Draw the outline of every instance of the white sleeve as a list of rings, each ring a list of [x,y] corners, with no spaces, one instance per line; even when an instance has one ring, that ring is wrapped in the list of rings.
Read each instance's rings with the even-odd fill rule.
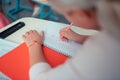
[[[30,80],[76,80],[81,79],[79,77],[81,76],[77,75],[75,74],[77,74],[75,70],[73,69],[72,68],[70,64],[69,65],[69,61],[66,62],[66,63],[60,66],[59,66],[56,68],[51,69],[49,65],[46,63],[39,63],[32,66],[30,70]]]
[[[81,35],[85,35],[90,36],[95,34],[99,32],[97,30],[89,29],[85,29],[80,27],[72,26],[70,29],[74,32]]]
[[[120,80],[120,43],[113,39],[112,39],[104,34],[100,34],[95,37],[93,37],[86,42],[83,46],[79,53],[74,55],[71,59],[67,60],[64,64],[55,68],[50,69],[52,68],[46,63],[39,63],[32,66],[30,70],[30,79],[33,80]]]
[[[43,63],[38,63],[33,65],[30,69],[29,73],[30,77],[30,80],[36,80],[37,76],[42,73],[47,71],[52,68],[48,65],[50,64],[45,63],[41,62]]]

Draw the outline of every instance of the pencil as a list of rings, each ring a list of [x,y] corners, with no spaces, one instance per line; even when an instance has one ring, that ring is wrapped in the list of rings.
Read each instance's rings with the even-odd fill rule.
[[[67,32],[73,24],[72,22],[71,24],[67,26],[66,31]],[[63,42],[63,36],[60,36],[60,37]]]
[[[72,22],[69,26],[68,24],[68,27],[66,29],[67,32],[73,24]]]

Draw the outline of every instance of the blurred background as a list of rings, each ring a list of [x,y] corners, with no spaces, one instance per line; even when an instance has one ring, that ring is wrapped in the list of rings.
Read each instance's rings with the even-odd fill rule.
[[[52,9],[49,3],[45,0],[0,0],[0,29],[4,27],[12,22],[24,17],[35,17],[35,18],[47,20],[59,22],[63,23],[67,23],[67,24],[69,23],[63,16]]]

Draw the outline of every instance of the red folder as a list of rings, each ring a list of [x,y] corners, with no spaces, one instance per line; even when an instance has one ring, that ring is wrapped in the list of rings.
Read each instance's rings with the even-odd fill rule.
[[[29,56],[28,49],[25,43],[24,43],[22,44],[13,50],[9,52],[9,53],[5,55],[0,58],[0,70],[8,76],[13,80],[29,80],[29,73],[28,75],[30,67],[29,64]],[[46,59],[47,61],[51,66],[51,67],[55,67],[59,65],[64,63],[66,61],[67,57],[68,56],[65,56],[47,47],[43,46],[43,48],[42,48]]]

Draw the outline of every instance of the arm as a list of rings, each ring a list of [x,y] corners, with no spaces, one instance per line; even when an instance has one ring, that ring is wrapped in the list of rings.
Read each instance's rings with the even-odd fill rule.
[[[46,61],[44,58],[44,56],[40,45],[36,44],[33,46],[29,47],[29,52],[30,62],[30,66],[32,66],[37,63],[43,62],[47,62]]]
[[[46,62],[46,59],[45,61],[44,56],[42,50],[42,44],[44,40],[44,32],[41,32],[40,35],[34,30],[32,30],[28,32],[24,35],[23,34],[23,39],[27,45],[28,47],[30,59],[30,66],[32,66],[37,63],[42,62]]]
[[[55,68],[50,68],[48,64],[44,63],[40,63],[33,65],[30,69],[29,76],[30,74],[30,80],[80,80],[80,75],[79,71],[72,65],[70,61],[67,61],[66,63],[62,65]],[[76,72],[77,70],[78,72]],[[82,78],[81,80],[83,80]]]
[[[25,42],[28,47],[29,51],[31,68],[30,69],[30,80],[40,80],[38,79],[45,80],[54,80],[52,79],[56,80],[60,79],[58,80],[75,80],[73,79],[77,77],[74,72],[71,68],[68,63],[58,67],[59,68],[51,69],[51,68],[49,64],[47,64],[45,59],[44,58],[43,53],[41,47],[42,44],[44,40],[44,33],[42,32],[41,31],[40,35],[35,31],[32,30],[28,32],[24,35],[23,34],[23,38]],[[38,42],[33,42],[36,40]],[[61,77],[61,76],[65,76],[66,77]]]

